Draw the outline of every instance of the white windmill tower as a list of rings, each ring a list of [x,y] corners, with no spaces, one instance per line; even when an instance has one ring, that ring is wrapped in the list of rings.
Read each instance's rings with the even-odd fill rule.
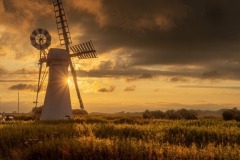
[[[45,69],[45,71],[42,77],[42,67],[43,63],[46,63],[46,69],[50,68],[49,69],[48,83],[42,112],[41,116],[41,120],[56,120],[63,119],[66,117],[72,118],[72,111],[71,102],[68,83],[67,84],[68,74],[68,69],[69,65],[72,74],[75,87],[81,110],[84,110],[84,106],[81,98],[80,93],[77,82],[77,76],[71,58],[73,57],[77,57],[80,59],[97,58],[96,52],[91,41],[70,47],[71,42],[72,43],[66,16],[61,0],[57,0],[53,2],[53,3],[60,44],[65,47],[65,49],[55,48],[50,48],[47,54],[45,50],[50,46],[51,42],[51,37],[47,30],[39,28],[33,31],[30,36],[31,44],[40,51],[39,65],[39,69],[38,86],[36,100],[36,107],[38,102],[38,94],[46,77],[47,73]]]

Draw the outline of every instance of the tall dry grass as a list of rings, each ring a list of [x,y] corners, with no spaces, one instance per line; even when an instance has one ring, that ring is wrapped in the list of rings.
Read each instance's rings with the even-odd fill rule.
[[[93,116],[87,116],[83,117],[79,117],[73,120],[67,121],[14,121],[5,123],[0,125],[0,159],[12,159],[16,160],[35,159],[109,159],[197,159],[235,159],[240,157],[240,123],[233,121],[225,121],[213,119],[185,120],[172,121],[170,120],[145,120],[140,117],[115,117]]]

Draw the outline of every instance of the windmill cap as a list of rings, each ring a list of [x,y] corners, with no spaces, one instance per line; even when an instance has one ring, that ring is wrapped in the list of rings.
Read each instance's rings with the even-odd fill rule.
[[[64,49],[54,48],[50,48],[49,52],[48,53],[47,59],[62,59],[60,60],[65,59],[69,59],[69,55],[68,52]]]

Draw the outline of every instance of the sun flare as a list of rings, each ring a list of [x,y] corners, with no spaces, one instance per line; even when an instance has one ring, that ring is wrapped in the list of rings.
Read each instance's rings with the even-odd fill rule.
[[[70,83],[70,79],[68,77],[67,82]]]

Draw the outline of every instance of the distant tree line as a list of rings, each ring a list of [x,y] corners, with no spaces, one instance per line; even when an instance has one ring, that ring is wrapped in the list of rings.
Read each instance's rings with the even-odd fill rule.
[[[78,109],[73,109],[72,111],[74,116],[75,115],[85,115],[89,113],[85,110]],[[38,106],[40,107],[34,107],[32,110],[33,113],[40,115],[42,112],[42,106]]]
[[[143,118],[146,119],[154,118],[155,119],[171,119],[175,120],[180,119],[189,119],[187,120],[194,119],[198,119],[197,117],[197,113],[191,110],[187,110],[183,108],[184,109],[176,110],[168,110],[164,112],[159,110],[151,111],[147,110],[144,112],[143,113]]]
[[[235,107],[232,109],[227,110],[222,113],[222,116],[224,120],[235,120],[239,122],[240,120],[240,110],[239,110]]]

